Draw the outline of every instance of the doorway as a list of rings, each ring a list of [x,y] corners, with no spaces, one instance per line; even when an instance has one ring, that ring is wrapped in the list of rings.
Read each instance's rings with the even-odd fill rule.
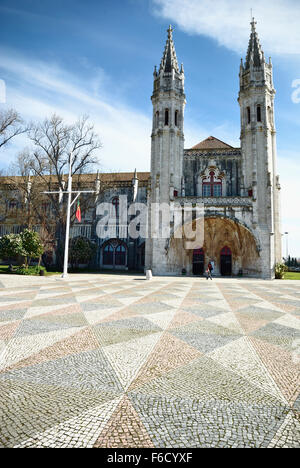
[[[232,272],[232,255],[231,251],[229,247],[225,246],[221,251],[220,256],[220,267],[221,275],[224,276],[231,276]]]
[[[195,249],[193,252],[193,275],[200,276],[202,276],[204,272],[204,253],[203,248],[199,249]]]

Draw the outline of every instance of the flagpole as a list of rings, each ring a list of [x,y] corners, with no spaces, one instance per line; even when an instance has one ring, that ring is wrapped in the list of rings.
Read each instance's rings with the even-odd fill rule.
[[[71,199],[72,195],[72,159],[73,155],[71,151],[69,161],[69,169],[68,186],[67,195],[68,193],[67,210],[66,224],[65,241],[64,262],[64,266],[63,271],[62,278],[67,278],[68,276],[68,260],[69,246],[70,224]]]

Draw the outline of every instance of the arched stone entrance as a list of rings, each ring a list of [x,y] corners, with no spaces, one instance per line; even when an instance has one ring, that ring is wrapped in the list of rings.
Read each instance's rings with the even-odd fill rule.
[[[255,276],[260,274],[260,259],[257,242],[254,236],[250,230],[236,220],[231,219],[227,217],[216,216],[214,217],[206,217],[204,221],[204,243],[203,247],[206,254],[206,262],[213,260],[215,264],[214,273],[218,275],[224,275],[224,276],[241,274],[248,276]]]
[[[249,276],[261,276],[261,261],[258,242],[251,231],[236,219],[223,216],[216,215],[204,218],[204,241],[202,246],[199,246],[198,250],[202,249],[204,260],[204,272],[209,261],[214,261],[214,275],[227,274]],[[194,250],[187,250],[185,239],[181,239],[172,237],[166,249],[167,259],[170,272],[180,274],[183,267],[187,272],[187,274],[194,275]],[[221,252],[224,247],[227,247],[226,256],[231,252],[231,259],[227,258],[227,265],[225,269],[221,271]],[[197,227],[198,220],[193,220],[192,225],[194,231]]]

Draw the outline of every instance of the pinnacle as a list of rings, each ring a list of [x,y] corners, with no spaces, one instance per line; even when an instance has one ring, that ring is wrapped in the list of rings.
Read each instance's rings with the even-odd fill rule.
[[[160,72],[163,71],[166,73],[171,73],[173,68],[179,74],[179,70],[178,63],[175,48],[172,35],[173,31],[173,29],[171,25],[170,25],[167,31],[168,32],[168,36],[167,40],[160,66]]]
[[[245,65],[245,69],[249,69],[251,64],[256,67],[260,67],[264,61],[264,56],[260,42],[258,36],[256,29],[256,25],[257,23],[253,17],[251,23],[251,32],[246,59]]]

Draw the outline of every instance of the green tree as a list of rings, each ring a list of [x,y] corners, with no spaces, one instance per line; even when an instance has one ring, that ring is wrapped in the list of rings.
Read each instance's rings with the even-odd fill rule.
[[[96,247],[94,243],[93,243],[88,239],[84,237],[76,237],[71,240],[70,245],[69,256],[69,260],[73,268],[77,267],[81,263],[88,264],[91,260],[95,252]]]
[[[0,238],[0,258],[5,259],[11,258],[12,259],[17,259],[18,256],[24,256],[25,254],[23,247],[21,235],[19,234],[8,234]]]
[[[44,248],[39,235],[37,232],[29,230],[30,229],[26,229],[20,234],[22,245],[23,255],[25,258],[25,265],[26,269],[30,265],[31,259],[39,259],[44,252]]]

